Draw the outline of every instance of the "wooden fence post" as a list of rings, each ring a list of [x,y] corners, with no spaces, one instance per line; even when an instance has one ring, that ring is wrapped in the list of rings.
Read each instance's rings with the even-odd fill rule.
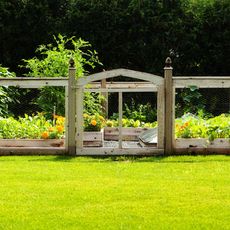
[[[71,58],[69,62],[70,66],[69,65],[69,70],[68,89],[68,97],[67,104],[68,102],[67,109],[67,120],[66,118],[67,126],[67,135],[68,141],[67,139],[68,150],[68,154],[73,156],[76,155],[76,137],[75,139],[76,133],[76,91],[75,87],[76,79],[75,81],[76,74],[76,70],[74,62],[75,61]]]
[[[100,94],[104,97],[104,101],[102,103],[103,115],[104,113],[105,118],[108,118],[108,92],[103,92]],[[101,88],[104,89],[106,88],[106,79],[102,79],[101,82]]]
[[[159,86],[158,85],[157,96],[157,119],[158,125],[157,142],[157,147],[160,149],[164,149],[164,145],[165,139],[164,140],[165,134],[165,125],[164,127],[165,121],[165,93],[164,84]]]
[[[173,152],[174,132],[174,91],[172,75],[172,73],[173,69],[171,65],[172,63],[170,56],[166,59],[164,71],[165,91],[165,143],[165,154],[168,155],[172,154]]]
[[[84,126],[83,115],[83,104],[84,92],[82,87],[78,86],[76,89],[76,156],[83,147],[83,135],[84,131],[83,126]]]

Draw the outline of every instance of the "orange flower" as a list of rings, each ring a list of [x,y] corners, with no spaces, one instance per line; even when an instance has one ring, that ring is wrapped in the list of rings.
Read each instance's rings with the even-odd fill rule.
[[[186,122],[184,125],[186,128],[189,124],[189,122]]]
[[[46,131],[44,131],[41,136],[43,140],[44,139],[47,139],[49,137],[49,133]]]
[[[91,123],[91,125],[96,126],[97,123],[96,120],[92,120]]]
[[[58,127],[57,125],[57,129],[59,133],[62,133],[64,129],[64,127],[59,125]]]

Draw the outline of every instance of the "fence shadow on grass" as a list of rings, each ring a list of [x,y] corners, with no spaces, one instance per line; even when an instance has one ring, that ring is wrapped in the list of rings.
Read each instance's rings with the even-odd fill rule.
[[[80,163],[90,163],[101,162],[105,163],[118,162],[122,162],[143,163],[148,163],[146,162],[153,163],[185,163],[189,163],[210,162],[229,162],[230,164],[230,157],[225,155],[216,155],[206,156],[198,155],[196,156],[168,156],[170,157],[164,156],[145,157],[137,156],[109,156],[111,157],[105,156],[85,156],[83,157],[79,156],[75,157],[69,156],[62,156],[38,157],[27,160],[30,161],[46,161],[59,162]]]

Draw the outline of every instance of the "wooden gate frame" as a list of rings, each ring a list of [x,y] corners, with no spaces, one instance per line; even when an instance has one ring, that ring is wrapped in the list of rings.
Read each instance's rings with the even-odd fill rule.
[[[117,69],[93,74],[86,77],[75,80],[75,76],[76,70],[73,61],[71,61],[71,65],[69,70],[68,101],[68,124],[76,124],[76,126],[68,125],[68,130],[67,134],[68,140],[68,151],[70,155],[145,155],[164,154],[165,144],[167,140],[165,137],[165,130],[168,126],[165,119],[165,113],[169,112],[165,108],[165,102],[167,103],[168,94],[165,91],[165,79],[162,77],[157,75],[146,73],[125,69]],[[84,91],[99,92],[118,92],[119,96],[119,148],[97,147],[83,147],[83,97]],[[157,92],[157,110],[158,132],[158,142],[157,147],[129,148],[122,148],[122,92]],[[149,87],[119,88],[108,88],[108,87],[96,89],[89,89],[84,87],[92,82],[101,81],[109,78],[123,76],[141,80],[149,83]],[[171,66],[166,66],[164,70],[166,79],[168,78],[172,79],[172,70]]]

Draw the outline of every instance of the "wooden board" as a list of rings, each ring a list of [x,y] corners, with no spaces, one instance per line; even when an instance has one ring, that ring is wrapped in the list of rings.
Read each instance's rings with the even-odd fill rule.
[[[175,141],[175,148],[229,148],[230,150],[230,139],[221,139],[223,138],[216,139],[212,141],[207,140],[209,139],[203,138],[177,138]]]
[[[139,139],[139,135],[145,131],[149,129],[147,128],[136,128],[128,127],[124,128],[123,126],[122,131],[122,140],[125,141],[138,141]],[[119,136],[119,128],[115,127],[105,127],[104,130],[104,140],[118,140]]]

